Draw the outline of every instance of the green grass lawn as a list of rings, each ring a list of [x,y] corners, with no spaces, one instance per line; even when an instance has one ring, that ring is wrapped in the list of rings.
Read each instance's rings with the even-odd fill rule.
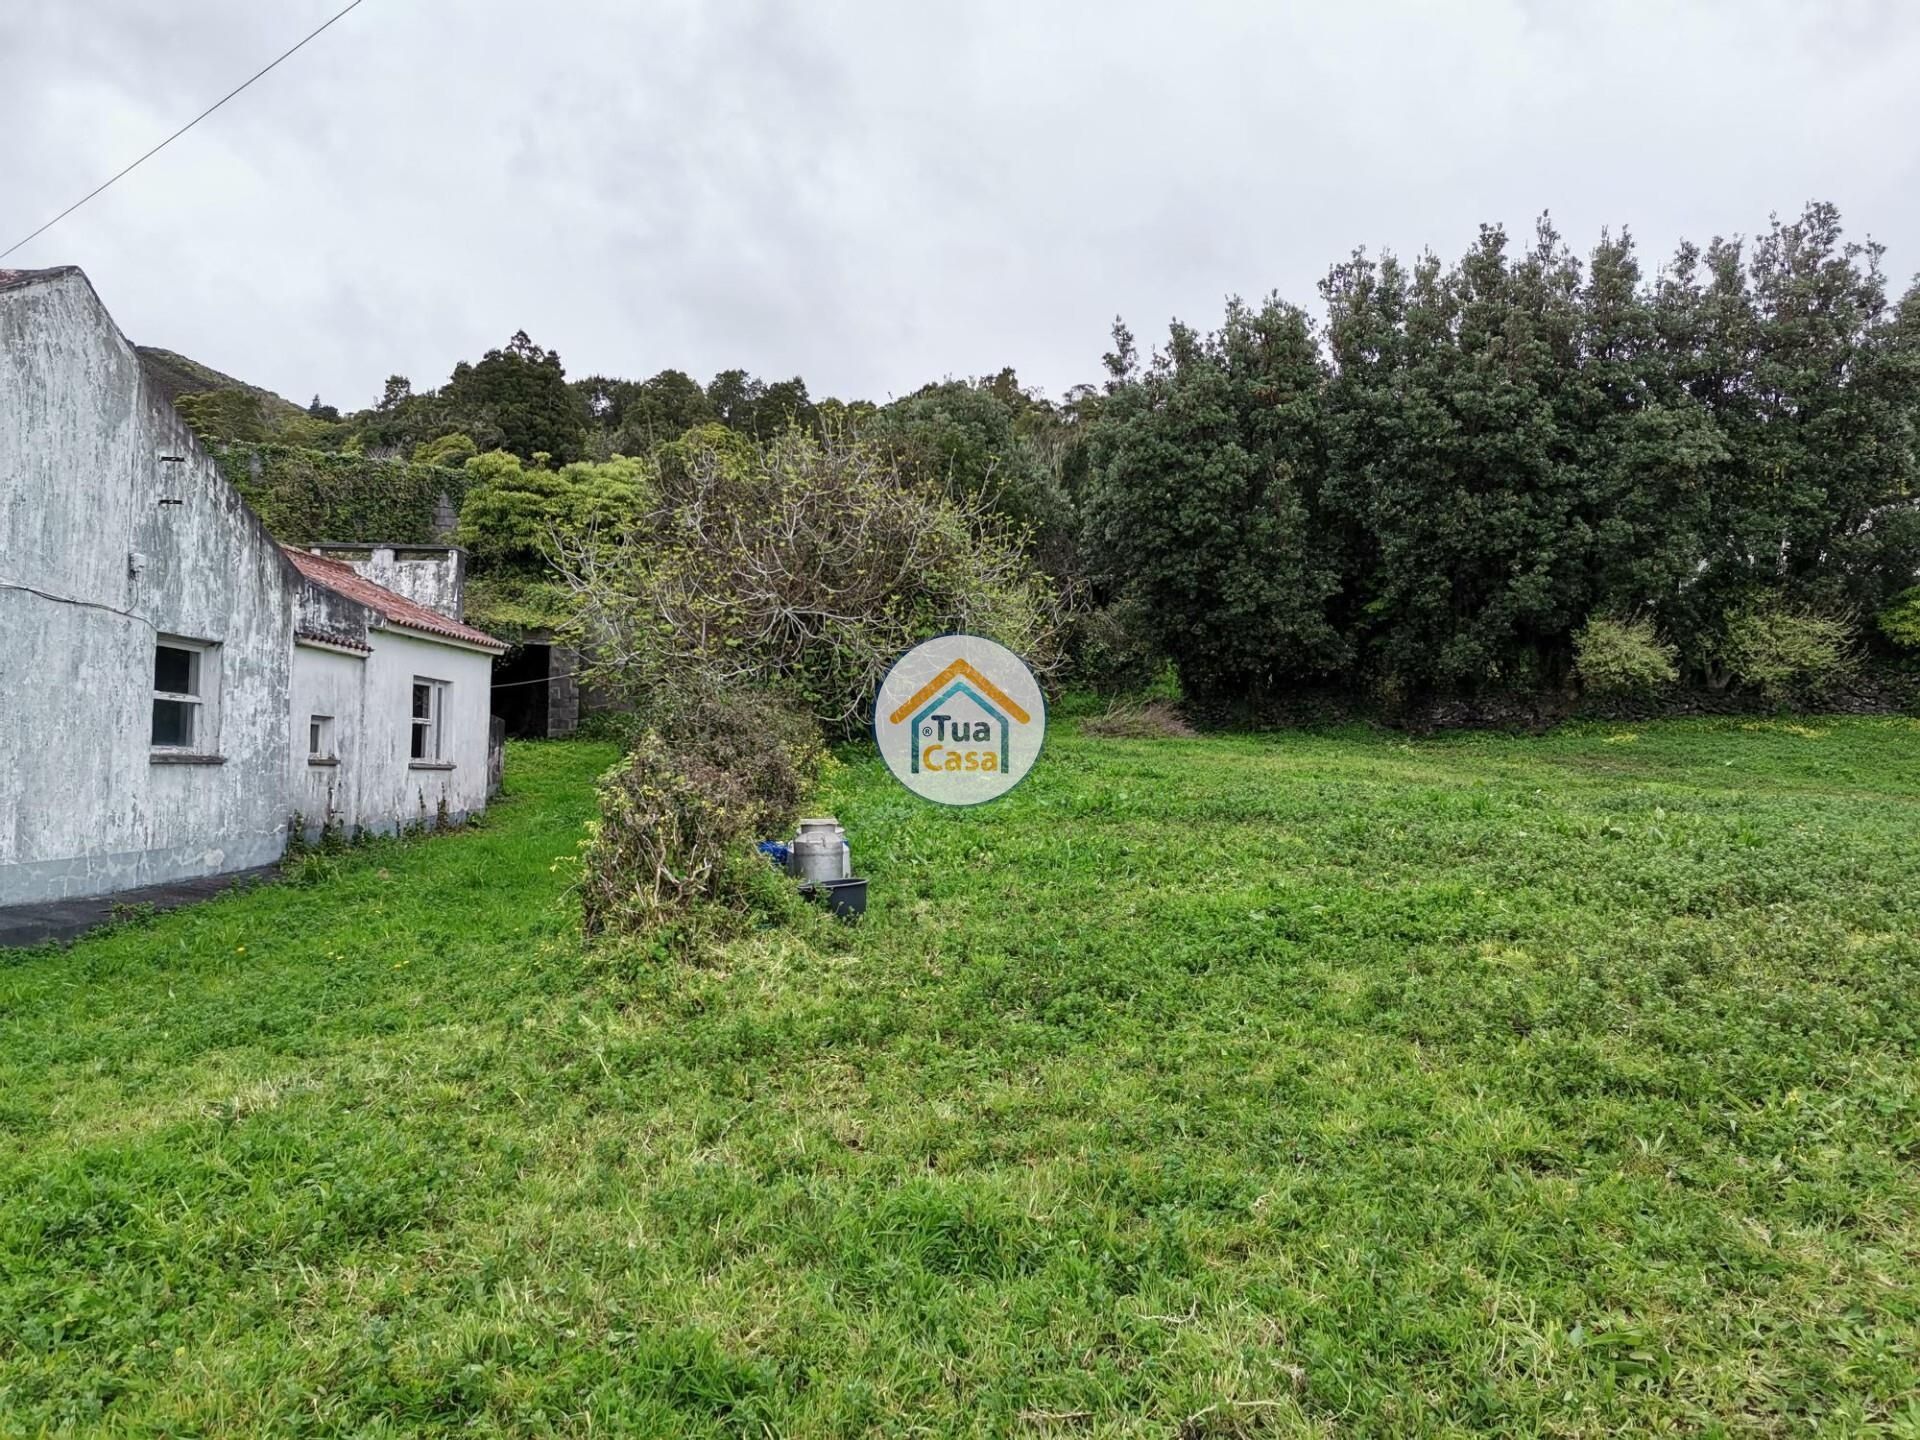
[[[1569,728],[1542,739],[1331,734],[1165,741],[1094,741],[1061,722],[1034,777],[979,812],[918,803],[861,756],[827,782],[874,898],[858,929],[816,918],[725,945],[700,966],[580,948],[566,865],[609,749],[582,744],[512,750],[509,801],[472,832],[326,859],[289,884],[233,896],[54,951],[0,958],[0,1434],[1205,1435],[1687,1432],[1920,1434],[1920,723],[1822,719]]]

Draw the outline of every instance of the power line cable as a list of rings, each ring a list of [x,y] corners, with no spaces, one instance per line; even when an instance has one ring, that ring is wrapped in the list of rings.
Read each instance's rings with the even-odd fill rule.
[[[346,6],[282,54],[205,110],[90,192],[0,254],[2,260],[43,233],[80,208],[234,98],[283,62],[358,6],[364,0],[351,0]]]

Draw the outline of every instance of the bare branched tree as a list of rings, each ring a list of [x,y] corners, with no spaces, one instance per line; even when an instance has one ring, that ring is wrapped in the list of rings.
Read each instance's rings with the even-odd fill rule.
[[[1057,667],[1066,601],[980,503],[904,482],[884,452],[851,440],[818,441],[795,430],[757,450],[698,445],[661,466],[658,487],[622,533],[554,534],[550,556],[579,602],[579,630],[594,681],[646,711],[688,696],[755,688],[780,692],[804,705],[827,728],[845,733],[858,727],[886,670],[898,655],[921,639],[953,630],[986,635],[1020,653],[1043,675]]]

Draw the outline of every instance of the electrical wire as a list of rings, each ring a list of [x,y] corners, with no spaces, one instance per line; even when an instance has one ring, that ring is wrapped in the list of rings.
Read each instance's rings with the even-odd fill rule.
[[[0,589],[31,594],[50,602],[76,607],[96,610],[135,621],[158,633],[158,629],[154,622],[143,616],[99,602],[64,596],[22,583],[0,581]]]
[[[346,6],[274,60],[103,183],[0,254],[1,261],[80,208],[245,90],[357,7],[364,0],[351,0]]]
[[[573,672],[565,675],[542,677],[529,680],[495,683],[491,685],[490,689],[516,688],[522,686],[538,684],[549,684],[570,679],[577,679],[582,672]]]

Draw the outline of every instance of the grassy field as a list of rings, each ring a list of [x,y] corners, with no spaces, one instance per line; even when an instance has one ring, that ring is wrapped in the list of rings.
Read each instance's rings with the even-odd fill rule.
[[[815,919],[729,944],[698,966],[580,948],[565,868],[607,748],[550,744],[511,752],[512,800],[470,833],[321,860],[288,883],[0,964],[0,1434],[1180,1435],[1704,1432],[1920,1435],[1920,723],[1822,719],[1571,728],[1542,739],[1335,734],[1158,741],[1091,740],[1061,723],[1039,771],[1009,798],[973,813],[920,804],[859,757],[828,782],[874,896],[861,928]]]

